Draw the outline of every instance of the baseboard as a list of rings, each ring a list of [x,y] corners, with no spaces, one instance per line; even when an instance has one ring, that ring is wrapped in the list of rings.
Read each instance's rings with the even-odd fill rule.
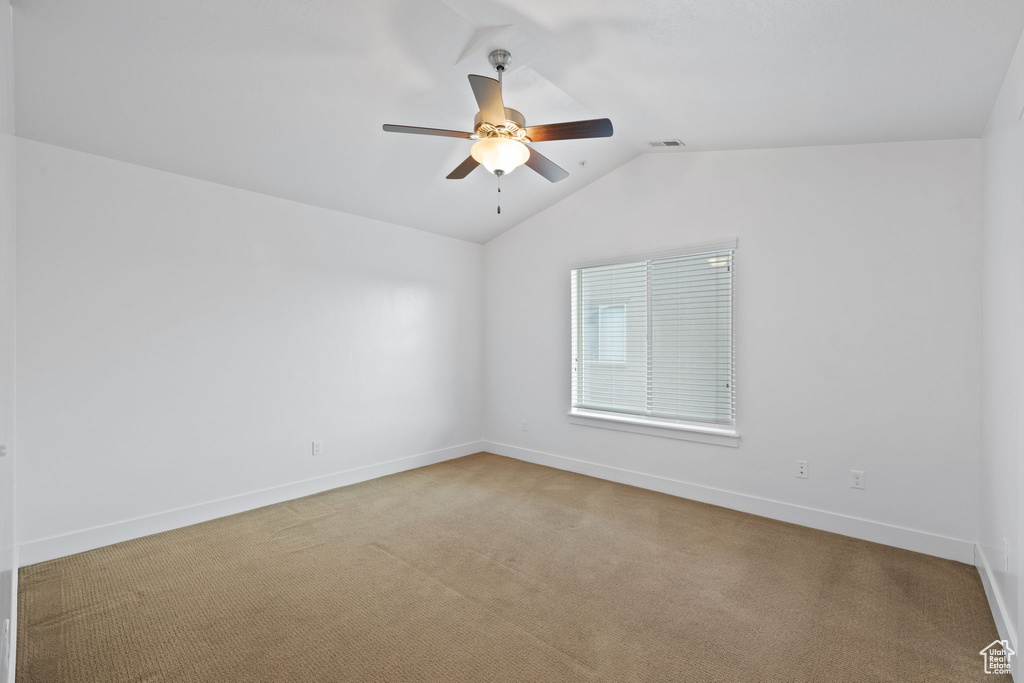
[[[1000,639],[1009,640],[1010,648],[1019,654],[1011,659],[1014,680],[1019,680],[1021,673],[1020,655],[1016,630],[1013,620],[1009,618],[1009,613],[1004,599],[996,581],[990,564],[980,544],[975,547],[975,564],[980,575]]]
[[[813,528],[970,564],[974,564],[974,546],[973,542],[774,500],[624,469],[499,443],[484,441],[484,450],[492,453],[668,494]]]
[[[25,566],[221,517],[297,498],[468,455],[484,450],[483,442],[472,442],[443,449],[373,464],[296,482],[145,516],[24,543],[19,546],[19,566]]]
[[[19,574],[17,570],[19,566],[19,550],[16,545],[13,549],[13,566],[11,588],[11,610],[10,641],[9,660],[7,676],[7,683],[15,683],[17,654],[18,610],[18,584]]]

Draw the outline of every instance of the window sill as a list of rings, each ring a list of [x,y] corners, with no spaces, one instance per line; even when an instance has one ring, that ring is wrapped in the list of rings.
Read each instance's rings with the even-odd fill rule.
[[[611,414],[595,411],[573,410],[568,413],[568,419],[571,424],[581,425],[676,439],[719,445],[735,448],[739,446],[740,438],[737,432],[732,429],[679,424]]]

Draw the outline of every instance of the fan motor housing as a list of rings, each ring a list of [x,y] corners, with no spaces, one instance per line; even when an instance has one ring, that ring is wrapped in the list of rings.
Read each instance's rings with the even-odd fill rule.
[[[523,114],[517,110],[506,107],[504,108],[506,120],[515,124],[520,128],[525,128],[525,118]],[[484,122],[482,113],[478,112],[475,117],[473,131],[477,131]],[[506,122],[486,122],[498,128],[504,126]]]

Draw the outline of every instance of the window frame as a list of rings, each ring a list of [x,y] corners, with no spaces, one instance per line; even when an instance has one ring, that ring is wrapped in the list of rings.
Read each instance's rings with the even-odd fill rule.
[[[740,397],[736,381],[736,274],[736,258],[738,239],[732,239],[698,244],[683,248],[638,254],[576,264],[571,267],[568,298],[570,302],[570,335],[569,346],[570,374],[570,407],[567,416],[571,424],[735,447],[739,446],[738,418]],[[578,408],[571,406],[577,375],[573,353],[573,346],[578,334],[582,334],[582,320],[572,320],[572,298],[575,285],[573,279],[575,271],[588,268],[626,264],[725,250],[732,250],[733,267],[730,347],[733,363],[732,387],[734,394],[735,406],[732,425],[717,425],[656,418],[617,412]],[[582,308],[578,307],[577,315],[582,316]]]

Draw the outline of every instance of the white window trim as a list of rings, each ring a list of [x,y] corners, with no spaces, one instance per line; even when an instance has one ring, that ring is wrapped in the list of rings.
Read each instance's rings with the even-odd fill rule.
[[[569,270],[577,270],[602,266],[616,265],[626,263],[669,258],[713,251],[738,250],[738,238],[703,243],[684,248],[679,248],[649,252],[637,253],[577,263],[571,266]]]
[[[567,413],[568,421],[572,424],[724,446],[738,448],[741,440],[736,427],[715,427],[710,425],[694,424],[648,418],[618,413],[573,408]],[[572,266],[571,270],[671,257],[722,250],[737,250],[739,240],[734,238],[694,245],[686,248],[619,256],[613,258],[579,263]],[[735,302],[732,313],[735,317]]]
[[[710,426],[656,420],[616,413],[579,409],[572,409],[568,414],[568,421],[573,424],[635,433],[733,447],[738,447],[740,442],[740,434],[734,428],[718,428]]]

